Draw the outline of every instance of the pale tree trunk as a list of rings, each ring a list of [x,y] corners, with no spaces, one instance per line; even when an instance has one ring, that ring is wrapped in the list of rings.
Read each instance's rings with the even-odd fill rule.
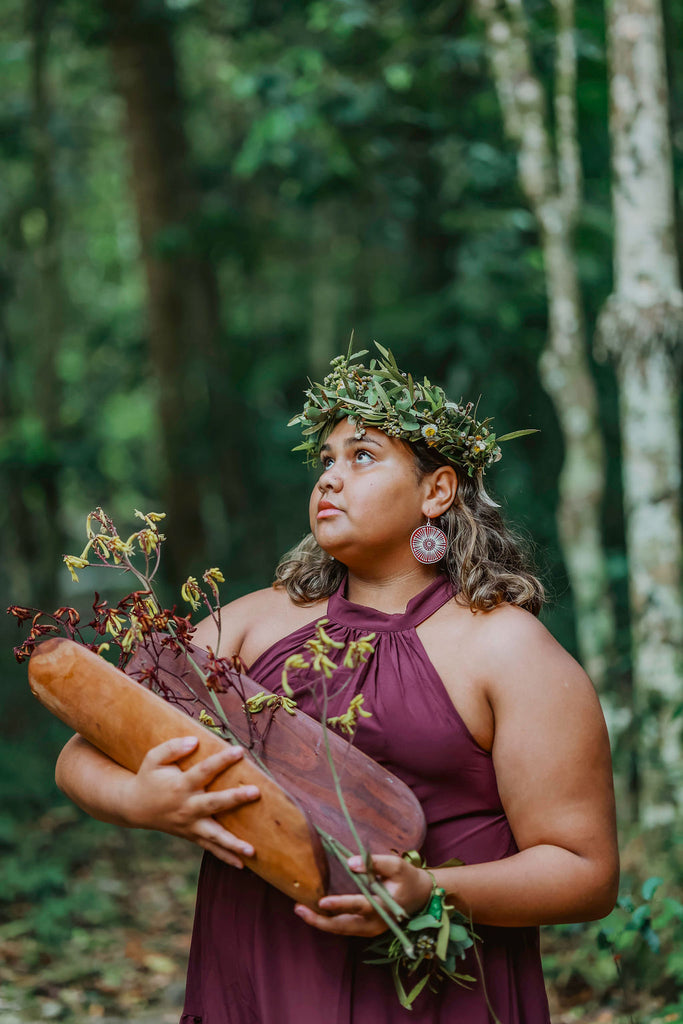
[[[615,623],[601,532],[601,512],[604,493],[605,459],[595,386],[590,370],[573,235],[581,197],[581,175],[576,123],[576,65],[573,0],[555,0],[556,18],[555,111],[555,147],[551,142],[545,93],[533,65],[528,23],[521,0],[475,0],[474,7],[485,24],[490,61],[507,135],[517,147],[519,185],[538,223],[544,260],[549,316],[548,340],[540,361],[541,379],[554,404],[565,444],[565,458],[559,481],[558,528],[573,595],[580,660],[603,695],[609,718],[610,698],[605,690],[609,660],[614,651]]]
[[[681,699],[681,644],[683,640],[683,614],[681,606],[680,425],[678,410],[680,356],[683,339],[683,305],[676,248],[671,152],[661,8],[658,0],[612,0],[608,5],[608,38],[610,89],[610,128],[612,147],[612,197],[615,223],[614,286],[599,319],[599,346],[615,361],[620,391],[620,414],[631,615],[634,687],[640,726],[641,821],[647,825],[672,821],[683,805],[683,779],[680,768],[682,719],[671,716]]]

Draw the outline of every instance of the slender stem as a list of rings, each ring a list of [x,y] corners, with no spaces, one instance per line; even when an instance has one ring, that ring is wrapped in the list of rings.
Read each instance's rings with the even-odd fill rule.
[[[368,900],[375,911],[382,919],[400,942],[407,956],[412,957],[414,953],[414,948],[410,940],[404,931],[378,900],[374,898],[362,874],[358,874],[352,871],[347,863],[343,845],[338,843],[333,837],[318,828],[317,830],[323,841],[324,846],[338,857],[346,871],[359,889]],[[401,907],[401,913],[405,913]]]
[[[328,700],[326,680],[321,673],[321,678],[323,682],[323,711],[321,722],[324,745],[338,800],[342,811],[358,849],[358,853],[365,859],[367,853],[356,828],[348,809],[330,747],[327,723],[327,712]]]
[[[207,685],[207,676],[197,663],[186,647],[185,652],[188,661],[200,678],[206,687],[216,711],[224,724],[225,730],[228,734],[231,741],[241,746],[246,749],[245,745],[232,730],[227,716],[218,699],[215,692]],[[252,750],[248,752],[262,770],[271,778],[273,778],[272,773],[261,757]],[[184,680],[185,684],[197,700],[201,701],[191,685]],[[174,625],[169,621],[169,629],[177,636]]]

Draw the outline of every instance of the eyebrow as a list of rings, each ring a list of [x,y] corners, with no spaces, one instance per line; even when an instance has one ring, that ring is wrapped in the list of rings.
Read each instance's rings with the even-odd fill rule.
[[[379,441],[365,436],[362,438],[351,437],[346,439],[344,443],[344,448],[346,449],[360,444],[364,446],[370,444],[381,448],[383,444]],[[320,453],[331,451],[331,445],[327,442],[321,446]]]

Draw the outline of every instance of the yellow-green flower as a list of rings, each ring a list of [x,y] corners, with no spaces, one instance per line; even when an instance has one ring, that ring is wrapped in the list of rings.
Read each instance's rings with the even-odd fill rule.
[[[366,718],[372,717],[372,713],[363,710],[364,696],[358,693],[351,701],[345,713],[339,716],[332,717],[327,719],[327,725],[331,727],[336,727],[346,734],[350,735],[356,730],[359,715]]]
[[[141,641],[143,637],[143,633],[140,625],[135,617],[131,617],[131,625],[124,635],[121,641],[121,647],[124,652],[129,653],[137,643]]]
[[[350,641],[347,647],[342,665],[347,668],[354,668],[358,665],[367,661],[370,656],[375,650],[371,642],[375,638],[376,634],[374,632],[355,641]]]
[[[75,570],[78,569],[82,569],[89,566],[89,563],[87,559],[82,557],[65,555],[63,556],[63,560],[69,571],[74,582],[79,582],[79,578]]]
[[[281,686],[289,698],[293,698],[293,691],[288,682],[288,672],[293,670],[296,671],[308,668],[310,667],[309,663],[300,652],[288,657],[284,664],[281,677]]]
[[[199,716],[199,721],[206,727],[219,735],[222,735],[222,729],[215,721],[211,715],[204,709],[202,709]]]
[[[328,623],[329,619],[323,619],[316,621],[316,632],[321,643],[326,651],[332,648],[337,649],[341,649],[345,646],[343,642],[336,641],[329,636],[323,627]]]
[[[141,550],[148,555],[155,550],[161,540],[165,540],[164,536],[158,533],[155,528],[150,528],[139,531],[137,535],[139,545]]]
[[[226,582],[220,568],[214,567],[204,571],[203,578],[204,582],[209,586],[215,596],[218,597],[218,585]]]
[[[258,713],[268,707],[275,710],[282,706],[288,714],[295,715],[296,702],[290,698],[262,691],[257,694],[253,695],[245,700],[244,709],[251,713]]]
[[[156,512],[143,513],[136,509],[134,511],[136,517],[144,521],[153,529],[155,529],[154,524],[162,520],[166,517],[166,513],[154,513]]]
[[[110,610],[107,616],[106,629],[113,637],[117,636],[121,631],[126,621],[118,614],[114,611]]]
[[[107,549],[113,554],[114,562],[119,565],[122,560],[123,556],[129,556],[134,553],[133,542],[138,535],[134,534],[125,541],[121,538],[117,536],[105,537],[103,539]]]
[[[197,610],[201,604],[202,592],[195,577],[189,576],[181,589],[181,595],[184,600],[190,604],[193,610]]]

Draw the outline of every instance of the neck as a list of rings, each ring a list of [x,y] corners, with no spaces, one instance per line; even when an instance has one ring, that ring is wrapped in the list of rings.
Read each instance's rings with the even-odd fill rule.
[[[350,602],[367,606],[389,614],[404,613],[409,601],[427,587],[439,574],[437,568],[416,562],[414,567],[399,569],[392,573],[379,575],[348,569],[347,597]]]

